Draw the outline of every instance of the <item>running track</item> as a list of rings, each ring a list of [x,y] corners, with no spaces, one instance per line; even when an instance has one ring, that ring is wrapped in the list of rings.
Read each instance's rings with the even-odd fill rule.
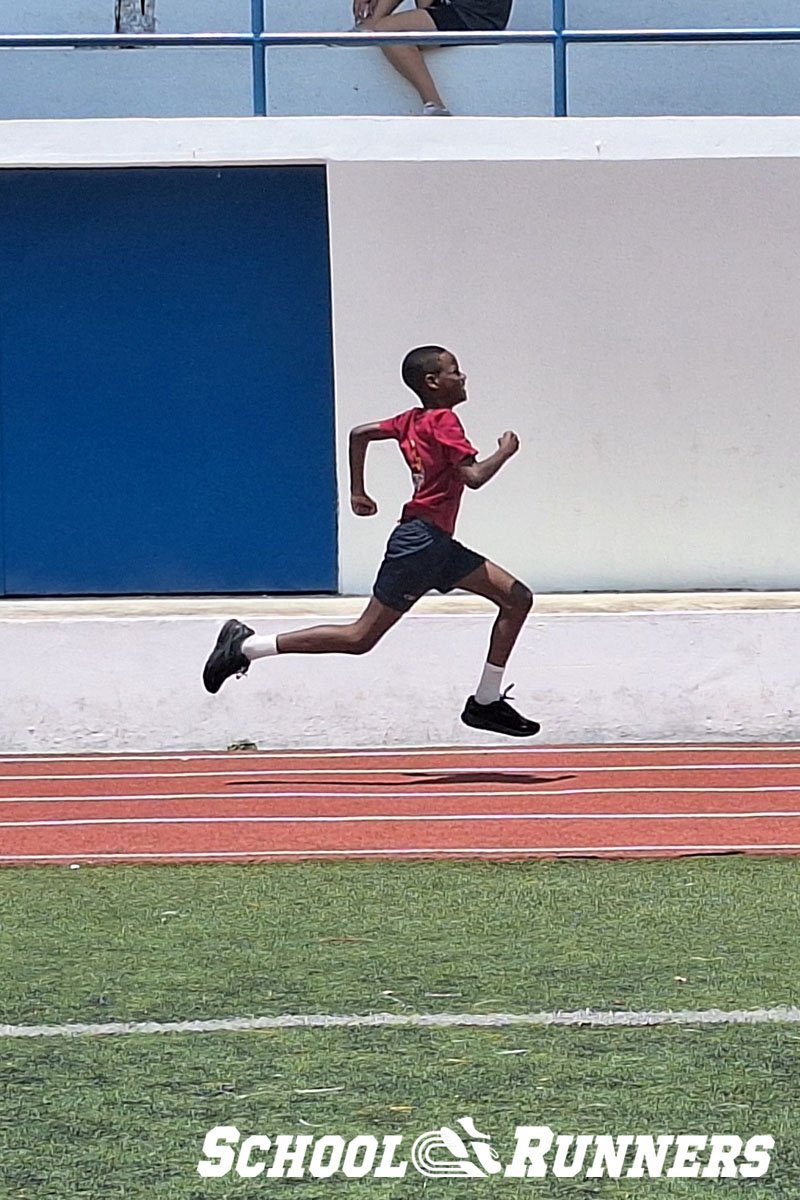
[[[800,852],[800,745],[747,746],[518,747],[484,750],[459,750],[190,754],[182,755],[0,758],[0,865],[127,862],[281,861],[302,859],[576,856],[647,857],[731,852],[790,853]]]

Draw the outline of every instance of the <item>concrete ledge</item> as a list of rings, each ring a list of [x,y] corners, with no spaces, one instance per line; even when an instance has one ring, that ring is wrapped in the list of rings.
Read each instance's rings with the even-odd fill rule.
[[[0,621],[27,620],[91,620],[139,617],[209,616],[222,617],[311,617],[324,619],[353,618],[362,611],[367,601],[365,596],[314,596],[292,597],[270,596],[169,597],[30,599],[0,601]],[[535,613],[600,613],[800,610],[800,591],[726,592],[662,592],[554,594],[536,596]],[[487,601],[461,593],[446,596],[427,595],[415,606],[414,613],[456,615],[492,612],[494,607]]]
[[[284,163],[411,161],[588,161],[592,162],[653,160],[797,158],[800,117],[594,117],[457,117],[444,121],[423,121],[419,117],[385,116],[271,117],[267,120],[248,117],[221,118],[107,118],[31,120],[3,120],[0,167],[242,166]]]
[[[363,598],[5,601],[0,612],[0,664],[4,701],[0,717],[0,751],[10,753],[219,749],[246,737],[264,749],[477,744],[493,742],[459,724],[464,698],[473,691],[484,660],[492,618],[492,607],[459,595],[445,600],[430,597],[365,658],[283,656],[255,663],[246,679],[227,683],[217,697],[205,694],[199,676],[223,615],[241,615],[266,634],[321,620],[348,620],[363,607]],[[689,595],[542,597],[526,627],[507,671],[522,710],[542,721],[542,744],[649,741],[800,741],[800,674],[796,649],[800,635],[800,593],[726,593]]]

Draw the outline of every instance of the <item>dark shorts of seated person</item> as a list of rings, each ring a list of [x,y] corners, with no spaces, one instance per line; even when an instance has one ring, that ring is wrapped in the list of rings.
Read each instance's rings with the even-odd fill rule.
[[[478,0],[474,3],[469,0],[436,0],[426,10],[440,31],[488,30],[505,29],[510,16],[511,0]]]
[[[399,523],[391,535],[387,544],[385,556],[374,585],[373,594],[378,601],[391,609],[402,613],[407,612],[420,597],[432,589],[445,593],[453,590],[463,580],[486,562],[486,558],[461,544],[435,525],[418,518]]]

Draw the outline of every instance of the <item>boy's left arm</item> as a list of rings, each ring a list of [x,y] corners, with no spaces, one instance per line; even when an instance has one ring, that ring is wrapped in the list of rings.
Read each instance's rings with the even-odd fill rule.
[[[366,493],[364,475],[367,446],[373,441],[393,439],[394,434],[381,423],[374,422],[354,427],[349,434],[349,456],[350,478],[351,508],[356,515],[363,516],[375,515],[378,511],[376,502]]]

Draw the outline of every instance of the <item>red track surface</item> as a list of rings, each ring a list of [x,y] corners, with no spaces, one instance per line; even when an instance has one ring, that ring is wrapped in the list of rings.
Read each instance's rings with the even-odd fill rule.
[[[475,751],[231,754],[0,759],[0,864],[123,862],[281,861],[304,858],[395,857],[666,856],[723,852],[790,853],[800,852],[800,746],[779,745],[751,747],[535,747]]]

